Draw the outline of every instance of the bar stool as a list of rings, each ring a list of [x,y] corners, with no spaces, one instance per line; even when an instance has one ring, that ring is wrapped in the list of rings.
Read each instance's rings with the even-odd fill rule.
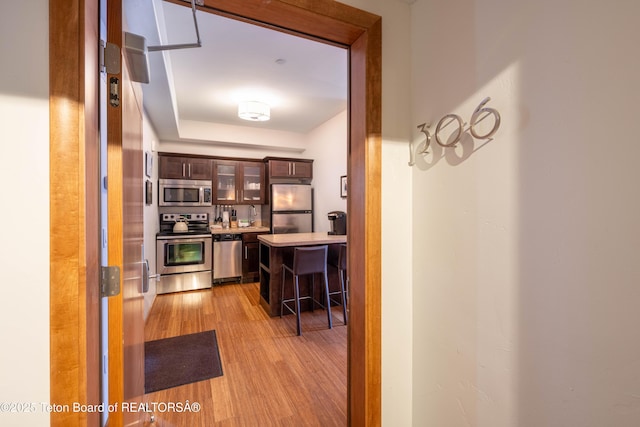
[[[285,307],[292,313],[296,314],[297,324],[297,335],[301,335],[300,306],[300,300],[311,299],[311,309],[315,302],[323,308],[327,308],[328,328],[332,329],[332,323],[330,307],[330,302],[326,307],[314,298],[315,275],[322,273],[324,278],[325,296],[325,300],[329,301],[329,293],[327,273],[327,245],[322,246],[304,247],[294,247],[293,265],[290,266],[283,262],[282,269],[281,303],[280,316],[281,318]],[[312,279],[311,285],[310,294],[306,296],[300,296],[299,287],[299,275],[311,275]],[[285,276],[287,270],[293,275],[294,291],[294,298],[284,299],[285,291]],[[295,309],[287,305],[292,302],[295,302]]]
[[[329,264],[336,268],[337,268],[340,281],[340,290],[329,292],[329,307],[332,302],[336,304],[342,305],[344,324],[347,325],[347,311],[346,307],[348,302],[348,290],[346,286],[345,279],[347,264],[347,245],[341,243],[337,260],[335,258],[331,260]],[[330,297],[335,295],[340,295],[340,300]]]

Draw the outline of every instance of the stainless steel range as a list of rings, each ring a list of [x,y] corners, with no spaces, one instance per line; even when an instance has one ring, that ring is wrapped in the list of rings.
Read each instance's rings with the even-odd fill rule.
[[[160,279],[156,289],[158,294],[209,288],[212,286],[212,237],[208,227],[208,213],[189,213],[179,214],[171,213],[169,214],[160,214],[160,230],[157,234],[157,268]],[[174,231],[174,227],[177,222],[187,222],[187,231]],[[177,230],[185,227],[176,227]]]

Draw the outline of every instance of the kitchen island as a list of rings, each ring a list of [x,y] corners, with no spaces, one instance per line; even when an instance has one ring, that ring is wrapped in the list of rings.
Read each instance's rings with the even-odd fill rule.
[[[344,244],[347,240],[345,235],[330,235],[325,232],[314,232],[310,233],[266,234],[258,236],[260,246],[259,250],[260,266],[260,303],[270,316],[280,316],[280,311],[282,276],[282,265],[285,260],[291,264],[295,247],[328,245],[328,259],[337,259],[340,244]],[[329,281],[330,290],[339,289],[339,280],[336,268],[328,267],[327,270]],[[309,277],[300,277],[301,294],[306,294],[310,282]],[[318,296],[322,288],[319,275],[316,281],[316,292]],[[287,272],[286,279],[288,283],[293,280],[292,275]],[[301,310],[310,308],[302,306]]]

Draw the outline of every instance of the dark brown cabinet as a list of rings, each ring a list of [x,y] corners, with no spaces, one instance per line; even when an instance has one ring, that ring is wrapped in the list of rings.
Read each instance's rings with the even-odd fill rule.
[[[242,266],[242,282],[245,283],[253,282],[259,280],[259,242],[257,236],[260,234],[269,234],[265,232],[263,233],[242,233],[243,248],[242,249],[243,253]]]
[[[211,160],[206,158],[188,157],[165,155],[159,155],[159,178],[174,179],[211,180]]]
[[[212,165],[213,169],[213,204],[236,204],[238,197],[237,168],[237,162],[233,161],[222,161],[214,160]]]
[[[245,161],[219,160],[213,160],[213,204],[263,204],[265,201],[265,168],[263,162]]]
[[[240,204],[263,204],[265,201],[265,167],[263,162],[252,162],[244,161],[239,163],[239,182],[241,183]]]
[[[313,160],[301,159],[268,158],[267,158],[265,158],[268,170],[269,179],[291,179],[308,182],[312,180],[313,176]]]

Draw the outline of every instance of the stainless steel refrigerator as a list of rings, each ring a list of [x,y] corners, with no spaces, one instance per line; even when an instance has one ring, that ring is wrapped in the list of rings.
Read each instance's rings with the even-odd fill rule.
[[[313,232],[313,194],[311,185],[295,184],[272,184],[270,190],[271,232],[275,234]]]

